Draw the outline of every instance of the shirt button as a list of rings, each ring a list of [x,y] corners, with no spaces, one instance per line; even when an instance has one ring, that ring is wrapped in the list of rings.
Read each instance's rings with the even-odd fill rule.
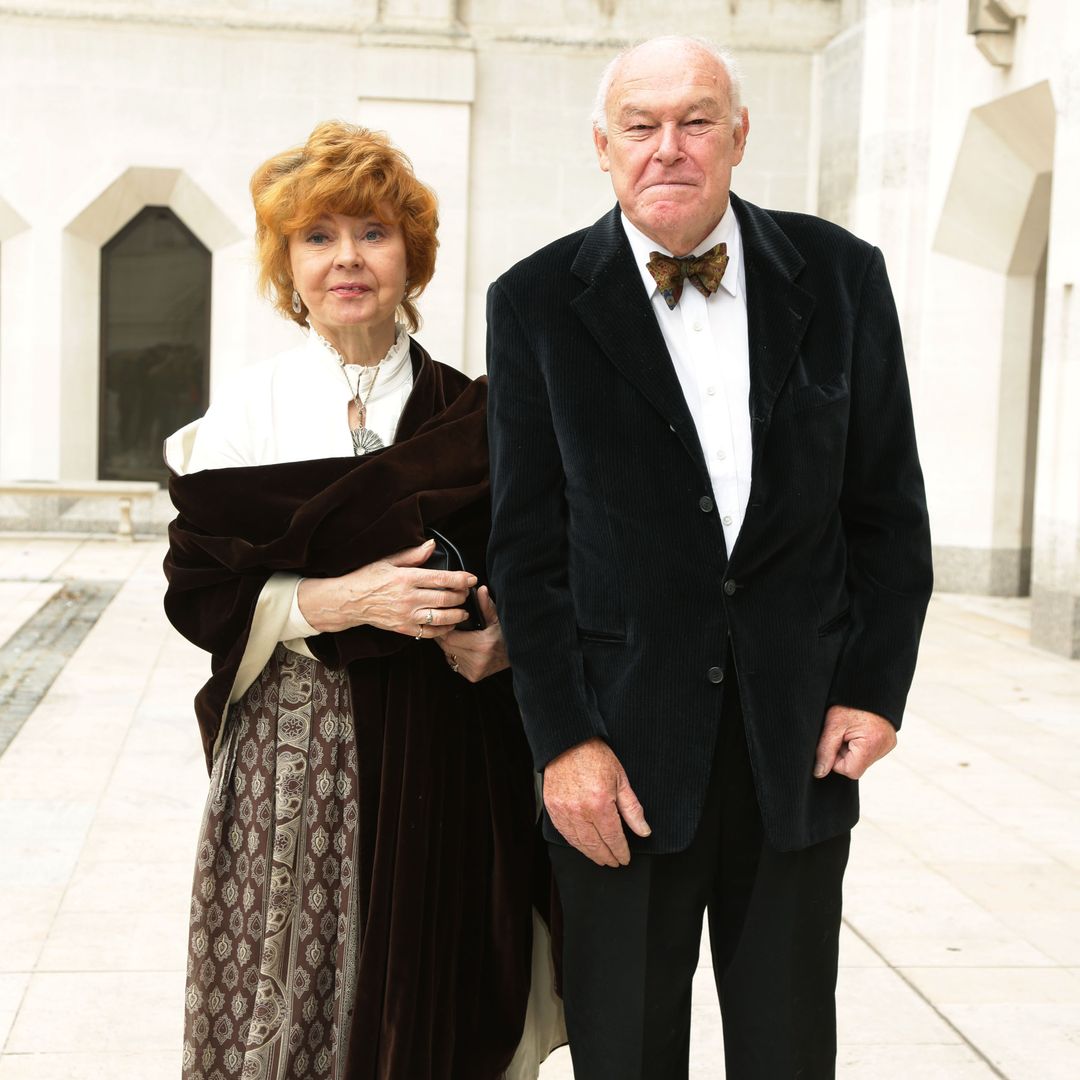
[[[724,675],[723,671],[720,667],[715,666],[708,668],[707,677],[710,683],[717,684],[723,683]]]
[[[717,451],[716,455],[718,459],[722,461],[726,459],[726,455],[725,451],[721,449]]]
[[[722,520],[725,526],[731,526],[733,519],[731,515],[725,515]]]
[[[692,324],[692,329],[696,332],[700,332],[702,329],[702,325],[699,321]]]
[[[735,581],[729,579],[723,583],[723,591],[729,597],[734,595],[738,587]]]
[[[712,511],[714,506],[713,500],[708,496],[702,496],[699,500],[698,504],[701,511],[708,513]]]
[[[717,392],[715,386],[708,386],[706,391],[709,396],[714,396]]]

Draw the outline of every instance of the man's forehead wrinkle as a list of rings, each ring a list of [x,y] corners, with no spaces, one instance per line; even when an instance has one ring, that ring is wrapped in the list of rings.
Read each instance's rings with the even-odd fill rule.
[[[696,111],[721,110],[723,106],[720,100],[710,93],[687,101],[677,98],[673,101],[666,101],[662,95],[643,93],[639,95],[631,93],[624,93],[619,95],[615,103],[614,115],[621,121],[637,117],[655,117],[673,110],[681,115]]]
[[[667,98],[682,97],[697,89],[695,105],[718,104],[729,96],[726,80],[722,78],[722,71],[713,66],[711,70],[645,71],[620,73],[613,82],[608,94],[609,111],[621,116],[633,109],[640,111],[654,111]]]

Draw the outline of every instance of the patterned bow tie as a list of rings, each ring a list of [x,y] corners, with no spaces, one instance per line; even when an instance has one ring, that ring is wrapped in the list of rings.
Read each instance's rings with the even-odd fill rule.
[[[706,298],[716,291],[720,284],[728,262],[725,243],[720,243],[701,255],[678,257],[667,256],[657,251],[651,252],[647,267],[670,310],[674,309],[681,298],[684,278],[688,279]]]

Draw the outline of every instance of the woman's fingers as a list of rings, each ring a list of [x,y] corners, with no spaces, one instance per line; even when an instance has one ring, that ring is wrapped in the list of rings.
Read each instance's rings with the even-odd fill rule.
[[[465,602],[468,594],[465,590],[460,591],[425,589],[418,589],[413,594],[414,601],[418,607],[446,608],[460,608]]]
[[[431,557],[435,544],[435,540],[428,540],[415,547],[404,549],[386,557],[385,561],[394,566],[401,567],[421,567]]]
[[[415,609],[412,615],[412,620],[418,625],[452,628],[464,620],[468,618],[468,613],[461,607],[445,607],[445,608],[425,606]]]
[[[418,588],[434,590],[450,590],[464,593],[476,585],[477,579],[473,574],[462,571],[449,571],[418,568],[411,571],[409,576],[410,584]]]

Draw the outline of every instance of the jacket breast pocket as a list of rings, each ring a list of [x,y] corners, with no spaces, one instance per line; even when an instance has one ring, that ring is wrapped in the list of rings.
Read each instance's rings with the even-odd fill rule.
[[[578,639],[583,643],[600,644],[625,645],[627,640],[625,632],[591,629],[578,627]]]
[[[849,390],[845,372],[841,371],[824,383],[797,386],[792,389],[792,407],[794,412],[804,412],[846,400],[849,396]]]

